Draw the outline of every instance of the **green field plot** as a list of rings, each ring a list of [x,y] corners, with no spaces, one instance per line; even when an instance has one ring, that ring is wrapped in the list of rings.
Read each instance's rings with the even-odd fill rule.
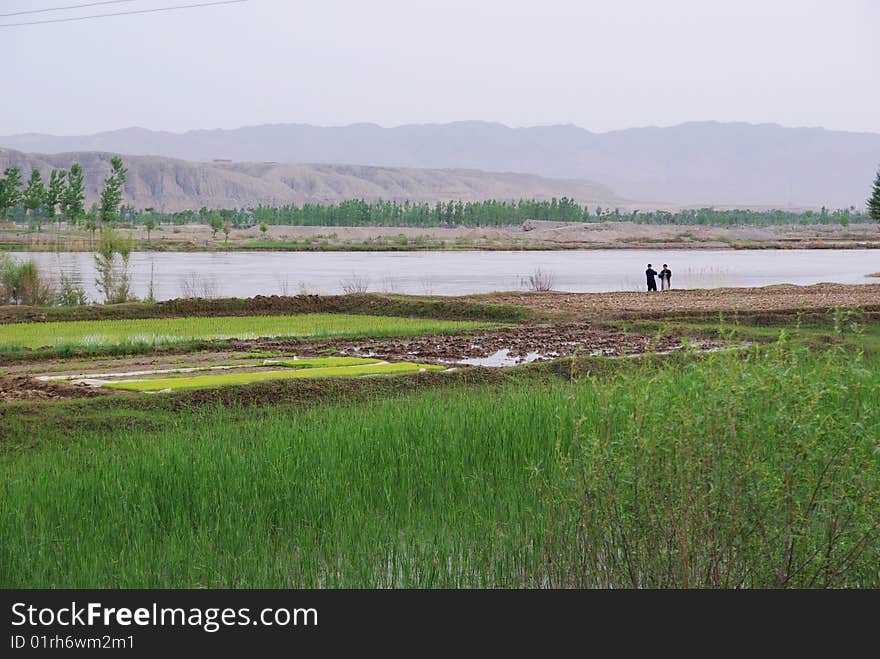
[[[266,364],[274,366],[279,366],[302,369],[353,366],[382,363],[380,362],[384,361],[376,358],[356,357],[317,357],[313,358],[294,358],[279,360],[267,360]]]
[[[228,373],[130,381],[114,382],[103,385],[105,388],[128,391],[151,392],[197,389],[244,384],[269,380],[299,378],[354,377],[407,374],[430,370],[445,370],[444,366],[409,363],[386,363],[376,361],[367,364],[340,366],[298,366],[281,370],[267,370],[238,373]],[[288,362],[292,365],[297,362]]]
[[[155,345],[199,340],[242,339],[269,337],[334,338],[406,336],[463,332],[494,327],[491,323],[382,316],[331,314],[302,314],[279,316],[240,316],[198,317],[28,323],[0,324],[0,348],[31,348],[73,346],[111,346],[123,344],[148,344]]]

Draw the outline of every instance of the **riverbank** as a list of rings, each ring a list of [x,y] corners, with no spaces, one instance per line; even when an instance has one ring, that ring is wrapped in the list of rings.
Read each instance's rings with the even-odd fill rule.
[[[880,284],[860,284],[854,285],[824,283],[809,286],[777,285],[758,287],[674,290],[652,294],[641,292],[574,293],[513,291],[461,296],[416,296],[376,293],[340,295],[275,295],[246,298],[186,299],[106,305],[94,304],[72,307],[0,306],[0,324],[10,323],[185,318],[258,315],[267,316],[308,313],[364,314],[504,323],[557,319],[561,316],[578,315],[582,321],[631,318],[677,317],[681,315],[724,314],[759,312],[830,312],[836,309],[858,309],[868,313],[880,313]]]
[[[880,284],[850,285],[823,283],[809,286],[777,285],[754,288],[729,288],[674,290],[653,294],[642,292],[619,292],[605,293],[517,292],[470,296],[462,299],[484,303],[521,307],[538,314],[551,314],[563,317],[585,317],[595,319],[643,319],[691,316],[780,313],[789,313],[793,318],[799,313],[831,313],[836,309],[858,309],[862,313],[880,315]]]
[[[257,227],[231,230],[228,236],[205,225],[162,225],[148,233],[141,225],[128,229],[135,241],[137,251],[204,252],[241,251],[283,251],[306,252],[336,251],[515,250],[612,249],[851,249],[880,248],[880,224],[835,224],[746,226],[652,225],[623,222],[578,223],[529,221],[521,225],[497,227],[356,227],[269,226],[264,233]],[[14,228],[0,229],[0,251],[93,251],[95,241],[86,230],[48,227],[38,232]]]

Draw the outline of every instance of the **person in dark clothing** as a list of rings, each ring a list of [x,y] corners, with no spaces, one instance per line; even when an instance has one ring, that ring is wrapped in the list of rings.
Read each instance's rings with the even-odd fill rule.
[[[671,280],[672,272],[665,263],[662,269],[659,274],[661,286],[661,291],[669,290],[671,287]]]
[[[647,283],[647,288],[649,292],[653,291],[657,291],[657,287],[655,278],[658,273],[653,269],[651,264],[649,263],[646,271]]]

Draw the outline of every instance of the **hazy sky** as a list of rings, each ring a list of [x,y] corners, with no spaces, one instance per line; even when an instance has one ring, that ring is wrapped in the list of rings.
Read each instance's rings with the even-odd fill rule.
[[[24,27],[0,28],[0,135],[32,131],[75,135],[136,125],[176,131],[282,122],[336,125],[367,121],[386,125],[476,119],[499,121],[513,126],[571,123],[596,131],[714,119],[880,132],[880,3],[873,0],[664,0],[538,0],[250,0],[241,4]],[[0,18],[3,23],[195,3],[201,0],[136,0],[82,10]],[[0,14],[83,3],[89,0],[0,0]]]

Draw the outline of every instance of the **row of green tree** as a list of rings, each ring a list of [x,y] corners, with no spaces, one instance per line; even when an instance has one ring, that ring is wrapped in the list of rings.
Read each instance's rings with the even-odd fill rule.
[[[64,169],[51,169],[47,185],[40,170],[33,168],[27,181],[23,182],[20,168],[15,166],[6,168],[0,178],[0,219],[9,220],[11,210],[13,220],[24,220],[39,228],[44,220],[51,221],[56,218],[74,224],[86,221],[107,223],[118,221],[123,190],[127,172],[120,157],[112,157],[111,162],[111,173],[104,181],[99,204],[95,204],[88,212],[84,207],[85,191],[83,168],[79,163],[73,163],[69,171]]]
[[[498,226],[519,224],[529,219],[564,222],[592,222],[625,221],[641,224],[726,226],[743,225],[761,226],[791,224],[818,224],[880,221],[880,171],[865,214],[853,207],[831,211],[823,206],[819,211],[756,210],[703,208],[674,211],[630,211],[582,205],[567,197],[539,200],[417,203],[410,202],[350,200],[335,204],[317,204],[266,206],[244,209],[202,209],[168,213],[120,205],[127,171],[119,157],[111,158],[111,174],[105,179],[99,202],[87,211],[84,207],[83,171],[76,162],[69,170],[52,170],[46,187],[40,170],[34,169],[25,185],[18,167],[8,167],[0,181],[0,216],[26,222],[39,227],[42,220],[56,218],[75,224],[86,222],[94,230],[98,223],[117,222],[146,225],[149,231],[159,223],[184,224],[198,223],[210,225],[215,232],[222,230],[228,235],[229,227],[261,225],[336,226],[401,226],[424,227],[460,226]]]
[[[361,199],[328,206],[307,204],[303,206],[257,207],[252,212],[254,223],[335,226],[355,225],[428,226],[495,226],[517,224],[530,220],[565,222],[632,222],[640,224],[701,225],[750,225],[847,223],[851,221],[869,221],[854,208],[831,211],[824,208],[817,212],[726,210],[707,208],[676,211],[623,211],[618,208],[610,208],[582,206],[571,199],[564,197],[548,201],[522,200],[514,202],[502,201],[453,202],[430,204],[383,202],[368,203]]]
[[[69,170],[51,170],[48,187],[44,184],[41,172],[34,168],[26,184],[22,184],[21,173],[18,167],[6,167],[0,180],[0,215],[5,221],[12,210],[23,211],[26,219],[39,228],[42,219],[57,217],[75,225],[84,221],[93,234],[99,231],[94,257],[97,274],[96,285],[106,303],[120,303],[132,300],[130,284],[130,256],[134,247],[132,235],[124,236],[115,228],[119,221],[127,170],[120,157],[112,157],[111,171],[104,181],[99,204],[95,204],[89,212],[84,209],[84,180],[82,166],[75,162]],[[62,275],[59,287],[41,273],[33,260],[18,263],[7,257],[0,261],[0,303],[43,305],[52,304],[82,304],[86,302],[84,289]]]
[[[139,211],[132,208],[120,209],[121,220],[134,224],[205,224],[217,228],[226,226],[243,227],[255,225],[338,226],[387,226],[432,227],[455,226],[499,226],[520,224],[528,220],[541,220],[563,222],[633,222],[638,224],[727,226],[740,225],[763,226],[793,224],[842,224],[870,222],[872,217],[853,208],[799,212],[782,210],[757,211],[744,209],[722,210],[712,208],[690,209],[678,211],[640,211],[626,212],[616,208],[581,206],[565,197],[548,201],[524,200],[517,201],[439,202],[435,204],[387,201],[350,200],[335,204],[316,204],[273,206],[259,206],[248,209],[210,209],[190,210],[173,213],[161,213],[150,209]]]

